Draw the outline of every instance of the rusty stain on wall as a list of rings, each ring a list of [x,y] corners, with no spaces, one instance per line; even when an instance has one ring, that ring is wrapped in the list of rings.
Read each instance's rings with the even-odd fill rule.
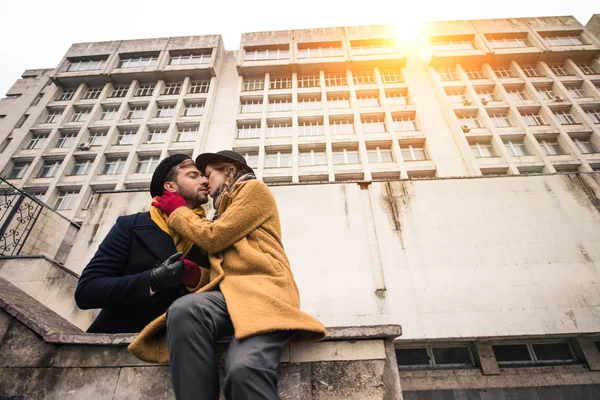
[[[592,188],[588,186],[587,182],[578,174],[569,174],[567,176],[572,187],[572,188],[576,190],[571,191],[577,202],[581,205],[591,208],[592,205],[599,213],[600,211],[600,199],[597,198]]]
[[[103,222],[103,217],[106,210],[112,205],[111,198],[110,196],[102,196],[102,200],[100,204],[101,209],[100,214],[96,223],[94,224],[90,238],[88,241],[88,245],[91,246],[94,240],[98,230],[100,226]]]
[[[350,228],[349,206],[346,190],[346,185],[341,185],[342,197],[343,197],[344,205],[344,210],[346,222],[346,228]]]

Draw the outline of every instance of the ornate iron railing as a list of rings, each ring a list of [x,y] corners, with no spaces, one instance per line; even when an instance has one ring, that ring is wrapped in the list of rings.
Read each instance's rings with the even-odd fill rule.
[[[0,177],[0,255],[5,256],[19,254],[44,206],[40,201],[33,196],[22,191]]]

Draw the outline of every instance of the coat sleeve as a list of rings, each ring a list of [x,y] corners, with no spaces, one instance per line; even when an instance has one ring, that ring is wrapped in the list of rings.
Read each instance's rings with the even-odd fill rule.
[[[210,253],[219,252],[229,247],[256,229],[268,219],[276,208],[276,204],[273,196],[266,185],[260,181],[250,181],[244,185],[236,195],[232,196],[232,201],[223,214],[216,220],[212,221],[196,216],[192,211],[185,207],[180,207],[171,214],[168,220],[169,227],[191,240],[197,245],[205,249]]]
[[[130,275],[122,275],[127,266],[130,253],[133,234],[133,218],[128,216],[118,218],[116,223],[100,245],[97,251],[82,273],[75,292],[75,301],[79,308],[83,309],[106,308],[129,306],[149,306],[153,303],[153,299],[150,295],[150,270],[138,274]]]

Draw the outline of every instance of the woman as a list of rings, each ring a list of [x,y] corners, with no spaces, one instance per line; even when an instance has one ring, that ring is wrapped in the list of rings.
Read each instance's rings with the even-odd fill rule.
[[[208,301],[209,296],[219,297],[203,310],[204,315],[219,303],[221,294],[223,299],[221,308],[225,306],[233,328],[234,335],[229,352],[238,351],[247,359],[249,354],[244,354],[244,344],[264,339],[279,341],[278,350],[273,353],[275,371],[268,372],[271,388],[274,379],[276,391],[276,368],[286,341],[316,341],[325,338],[325,329],[320,322],[300,310],[299,293],[282,244],[279,215],[273,195],[264,183],[256,179],[252,170],[241,155],[231,151],[223,151],[216,153],[207,153],[199,155],[195,164],[208,180],[208,189],[216,211],[213,221],[201,218],[185,206],[185,202],[176,194],[167,191],[153,204],[169,215],[167,223],[170,228],[208,251],[211,268],[209,284],[200,283],[195,294],[185,296],[174,303],[168,311],[168,323],[164,315],[147,326],[130,346],[130,351],[139,358],[148,361],[167,362],[167,343],[164,337],[166,324],[169,330],[169,347],[186,339],[174,340],[178,327],[170,320],[181,313],[177,310],[193,307],[196,301]],[[235,363],[235,355],[228,355],[226,366],[225,389],[227,398],[228,382],[228,363]],[[173,379],[176,395],[178,391],[176,379]],[[265,395],[259,398],[273,398]]]

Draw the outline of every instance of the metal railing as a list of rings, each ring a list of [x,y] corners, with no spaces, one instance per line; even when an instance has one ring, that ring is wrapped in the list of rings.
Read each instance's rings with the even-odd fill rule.
[[[40,201],[33,196],[24,192],[0,177],[0,255],[5,256],[19,255],[21,250],[27,239],[44,206]]]

